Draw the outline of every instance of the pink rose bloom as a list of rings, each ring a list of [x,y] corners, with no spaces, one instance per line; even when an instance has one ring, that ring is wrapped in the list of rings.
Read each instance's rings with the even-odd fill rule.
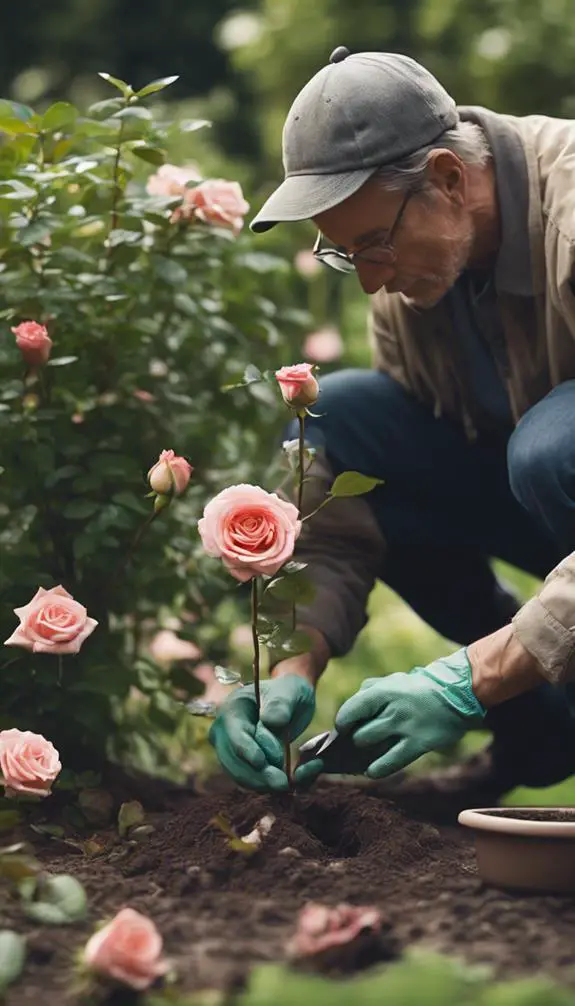
[[[184,197],[190,190],[186,188],[188,182],[200,181],[201,177],[195,165],[189,165],[182,167],[164,163],[157,172],[149,177],[146,186],[148,194],[166,197]]]
[[[163,450],[160,455],[158,461],[148,472],[148,481],[153,491],[160,495],[180,495],[188,485],[193,469],[186,459],[175,455],[174,450]]]
[[[150,392],[146,390],[137,388],[132,393],[134,398],[145,403],[151,403],[156,401],[155,396]]]
[[[124,908],[106,925],[95,933],[89,940],[84,949],[84,960],[90,969],[138,990],[145,990],[159,977],[166,973],[168,964],[162,957],[163,940],[152,920],[130,908]]]
[[[25,362],[30,367],[39,367],[48,361],[53,343],[48,334],[46,327],[34,321],[25,321],[10,330],[16,335],[16,343],[21,352]]]
[[[340,333],[334,326],[326,326],[306,336],[303,347],[304,355],[318,363],[329,363],[338,360],[341,356],[344,348],[342,338]]]
[[[181,639],[176,633],[169,629],[163,629],[156,633],[149,646],[149,651],[154,660],[162,664],[182,660],[196,660],[201,656],[201,651],[194,642]]]
[[[48,590],[40,587],[30,602],[25,607],[14,609],[20,620],[20,624],[4,645],[19,646],[37,653],[42,652],[57,654],[73,654],[78,653],[84,641],[94,630],[98,623],[95,619],[89,617],[86,608],[76,601],[66,589],[60,585]]]
[[[296,932],[289,945],[288,950],[291,957],[313,956],[334,947],[353,942],[362,931],[370,929],[377,933],[381,926],[381,914],[375,907],[357,907],[343,903],[333,908],[320,903],[308,903],[302,910],[298,918]]]
[[[249,209],[249,203],[244,199],[240,183],[218,179],[204,181],[186,195],[186,201],[194,210],[196,216],[205,223],[222,227],[232,230],[237,236],[243,227],[243,218]]]
[[[228,571],[238,580],[244,582],[260,574],[273,575],[292,556],[296,540],[302,528],[297,509],[294,505],[257,486],[242,484],[224,489],[207,504],[198,525],[204,548],[209,556],[221,558]]]
[[[52,744],[41,735],[28,731],[15,729],[0,731],[0,770],[1,782],[5,788],[5,795],[9,797],[16,796],[20,793],[42,797],[50,795],[51,786],[61,770],[61,765],[58,752]]]
[[[304,409],[316,402],[319,394],[319,385],[313,373],[313,365],[309,363],[302,363],[283,367],[274,373],[277,380],[284,400],[287,405],[296,410]]]
[[[296,253],[294,260],[294,265],[297,271],[303,276],[307,278],[313,278],[321,269],[321,264],[310,249],[302,249]]]

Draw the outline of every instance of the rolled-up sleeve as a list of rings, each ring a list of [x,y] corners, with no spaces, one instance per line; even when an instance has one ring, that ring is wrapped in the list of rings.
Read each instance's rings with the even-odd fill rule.
[[[547,577],[538,594],[527,602],[513,618],[514,633],[524,647],[538,663],[542,673],[550,682],[558,684],[575,680],[575,551],[563,560]]]

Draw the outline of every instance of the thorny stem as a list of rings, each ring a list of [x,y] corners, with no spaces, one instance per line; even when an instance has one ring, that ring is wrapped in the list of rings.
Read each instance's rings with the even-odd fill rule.
[[[261,708],[260,674],[260,653],[258,633],[257,629],[258,607],[258,594],[257,577],[253,577],[251,583],[251,624],[254,653],[253,660],[253,677],[258,716]]]

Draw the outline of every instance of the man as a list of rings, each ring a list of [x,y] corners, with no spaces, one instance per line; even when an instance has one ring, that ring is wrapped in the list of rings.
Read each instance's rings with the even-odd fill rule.
[[[491,802],[519,783],[544,787],[575,772],[575,737],[565,683],[575,678],[575,552],[555,569],[537,596],[520,609],[492,572],[489,559],[497,557],[544,578],[575,545],[575,123],[538,116],[515,118],[479,108],[458,108],[433,75],[407,57],[388,53],[351,54],[341,46],[298,95],[287,117],[282,141],[286,177],[251,224],[257,232],[283,221],[312,219],[320,230],[314,252],[329,267],[354,272],[370,297],[375,370],[333,373],[323,381],[318,417],[305,424],[318,451],[304,506],[309,513],[338,472],[353,468],[386,481],[368,496],[332,502],[307,523],[298,550],[316,584],[316,600],[297,614],[314,640],[312,652],[280,662],[266,686],[260,723],[250,686],[231,696],[212,728],[212,739],[221,761],[239,783],[258,789],[285,789],[280,738],[296,738],[313,718],[315,685],[330,656],[346,653],[364,623],[366,599],[377,577],[391,586],[434,628],[464,648],[426,668],[369,681],[340,709],[335,726],[353,736],[347,772],[359,771],[352,752],[369,761],[368,777],[381,779],[402,769],[423,753],[455,742],[473,724],[484,722],[494,735],[489,750],[467,763],[425,779],[425,788],[452,807]],[[328,766],[317,759],[296,772],[297,781],[307,783]],[[396,786],[397,797],[421,790],[423,782],[408,780]]]

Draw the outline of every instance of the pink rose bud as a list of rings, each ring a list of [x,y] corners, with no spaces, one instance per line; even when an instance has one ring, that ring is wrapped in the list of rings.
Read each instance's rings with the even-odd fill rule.
[[[25,607],[13,609],[20,620],[20,624],[4,645],[19,646],[37,653],[42,652],[57,654],[74,654],[78,653],[84,641],[94,630],[98,623],[95,619],[89,617],[85,608],[71,596],[66,589],[60,585],[48,590],[40,587],[30,602]]]
[[[148,471],[148,481],[153,491],[162,496],[180,495],[188,485],[193,469],[186,459],[175,455],[174,450],[165,450],[160,454],[159,461]]]
[[[46,327],[34,321],[25,321],[10,330],[16,335],[16,343],[21,352],[25,362],[30,368],[36,368],[45,364],[49,359],[53,343],[48,334]]]
[[[304,341],[303,350],[305,356],[319,363],[328,363],[336,361],[341,357],[344,347],[341,335],[335,327],[331,326],[327,326],[309,334]]]
[[[130,908],[124,908],[106,925],[95,933],[89,940],[84,949],[84,961],[90,969],[106,977],[111,978],[136,990],[145,990],[159,977],[165,974],[168,969],[168,964],[162,957],[163,941],[154,923],[149,918]]]
[[[319,385],[313,373],[313,365],[309,363],[302,363],[283,367],[275,373],[285,403],[296,411],[302,410],[316,402],[319,394]]]
[[[273,575],[292,556],[296,540],[301,532],[301,522],[298,517],[298,510],[294,505],[255,485],[241,484],[223,490],[206,505],[203,515],[197,525],[206,554],[221,559],[228,570],[237,580],[244,582],[260,574]]]
[[[12,797],[21,794],[43,797],[50,795],[51,787],[61,770],[61,765],[58,752],[52,744],[41,735],[28,731],[15,729],[0,731],[0,782],[5,786],[5,796]]]
[[[187,190],[185,199],[187,205],[193,209],[196,217],[206,223],[230,229],[237,235],[241,231],[244,222],[243,218],[249,209],[249,203],[244,199],[241,187],[238,182],[217,179],[204,181],[192,190]]]

